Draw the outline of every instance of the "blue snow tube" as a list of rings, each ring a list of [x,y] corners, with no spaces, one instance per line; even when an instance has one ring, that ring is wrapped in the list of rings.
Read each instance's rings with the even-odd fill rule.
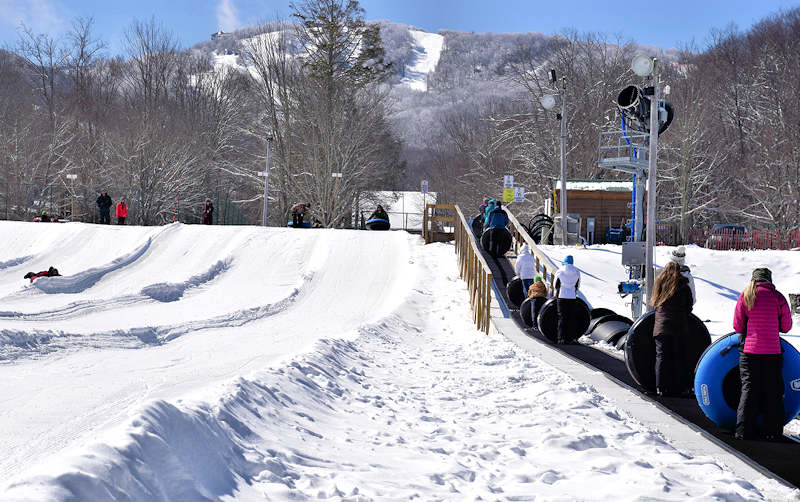
[[[739,335],[734,332],[719,339],[706,349],[699,361],[695,371],[694,388],[698,404],[709,419],[723,429],[734,430],[736,425],[737,409],[741,391],[741,384],[739,372],[739,358],[740,354],[738,349]],[[782,374],[784,382],[783,404],[784,408],[784,424],[792,420],[800,411],[800,352],[781,337],[781,345],[783,352],[783,367]]]
[[[311,228],[312,226],[311,222],[308,222],[304,221],[301,225],[296,227],[293,223],[293,221],[289,221],[287,224],[288,227],[293,228]]]
[[[380,218],[373,218],[366,221],[365,225],[368,230],[390,230],[390,223],[388,220]]]

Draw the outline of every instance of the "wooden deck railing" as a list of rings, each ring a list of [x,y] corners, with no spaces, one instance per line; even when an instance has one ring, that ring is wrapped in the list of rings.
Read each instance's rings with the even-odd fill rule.
[[[490,321],[491,290],[492,274],[488,264],[481,254],[476,240],[466,218],[458,206],[454,206],[456,214],[454,235],[455,239],[455,250],[458,260],[461,278],[467,283],[473,315],[473,319],[478,329],[488,334]]]
[[[534,256],[536,264],[536,271],[541,275],[544,282],[549,285],[549,289],[552,295],[554,291],[554,277],[559,267],[545,254],[541,250],[529,235],[526,229],[518,220],[507,205],[504,209],[508,215],[509,219],[509,230],[511,231],[514,242],[514,249],[516,253],[523,243],[529,246],[531,254]]]

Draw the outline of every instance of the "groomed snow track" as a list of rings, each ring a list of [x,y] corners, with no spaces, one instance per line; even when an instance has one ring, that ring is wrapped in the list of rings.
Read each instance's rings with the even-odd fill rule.
[[[504,257],[495,258],[481,249],[482,253],[492,269],[493,279],[493,287],[501,312],[513,320],[515,324],[524,334],[569,357],[587,367],[600,372],[606,377],[637,395],[641,400],[654,404],[664,412],[686,424],[698,432],[698,436],[713,442],[758,471],[781,482],[800,488],[800,463],[796,460],[800,452],[800,443],[785,435],[779,442],[749,441],[736,440],[730,432],[720,428],[705,416],[694,398],[655,398],[644,393],[628,372],[624,360],[617,358],[606,352],[587,345],[553,345],[538,329],[525,326],[518,309],[513,308],[506,291],[506,284],[514,275],[514,270],[510,260],[513,250]]]

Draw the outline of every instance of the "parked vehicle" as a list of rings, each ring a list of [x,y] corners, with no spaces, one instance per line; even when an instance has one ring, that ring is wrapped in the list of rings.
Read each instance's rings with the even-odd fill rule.
[[[705,247],[709,249],[723,250],[732,249],[748,249],[750,246],[750,239],[745,226],[732,224],[714,224],[705,242]]]

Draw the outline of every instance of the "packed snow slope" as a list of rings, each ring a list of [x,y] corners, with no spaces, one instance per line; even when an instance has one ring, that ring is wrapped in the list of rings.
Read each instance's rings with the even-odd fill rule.
[[[465,286],[459,278],[452,244],[425,245],[407,233],[202,226],[128,227],[0,222],[0,498],[4,501],[56,501],[377,500],[602,500],[613,496],[622,500],[800,500],[799,494],[765,478],[740,479],[713,457],[694,457],[677,450],[660,433],[642,426],[591,387],[538,360],[501,337],[479,334],[472,325]],[[53,265],[64,275],[29,283],[21,276]]]

